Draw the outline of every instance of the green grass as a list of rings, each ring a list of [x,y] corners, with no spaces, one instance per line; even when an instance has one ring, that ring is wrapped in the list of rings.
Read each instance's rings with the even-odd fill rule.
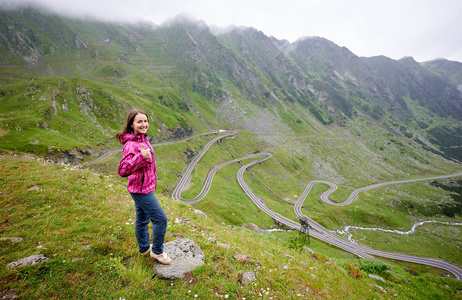
[[[150,135],[160,139],[168,135],[168,130],[178,127],[188,130],[193,126],[199,131],[204,126],[192,110],[184,111],[189,108],[183,105],[182,98],[170,88],[162,87],[149,89],[149,97],[145,97],[147,92],[137,91],[137,86],[130,86],[121,88],[82,78],[48,77],[8,84],[0,87],[0,101],[3,113],[0,117],[1,140],[3,149],[42,155],[57,153],[62,150],[70,151],[74,148],[88,148],[104,142],[107,149],[116,146],[114,135],[120,129],[126,117],[126,113],[133,107],[141,107],[147,112],[151,119]]]
[[[379,274],[386,278],[385,284],[369,278],[364,271],[359,276],[353,272],[355,268],[364,268],[364,264],[347,255],[342,256],[354,266],[341,269],[328,256],[289,248],[287,237],[259,235],[245,229],[218,225],[212,218],[203,218],[194,214],[191,207],[160,195],[159,200],[163,206],[169,220],[166,242],[183,236],[195,240],[207,256],[205,265],[193,271],[188,279],[164,280],[152,277],[152,261],[139,257],[134,236],[134,212],[133,205],[123,185],[115,178],[70,166],[53,164],[25,156],[1,155],[0,160],[0,196],[2,237],[20,237],[24,240],[20,243],[0,240],[0,261],[4,264],[34,254],[43,254],[52,260],[46,263],[12,269],[0,268],[0,283],[2,291],[9,291],[28,299],[57,299],[132,298],[181,299],[212,298],[218,295],[232,299],[252,299],[260,297],[278,299],[328,298],[340,295],[344,298],[369,299],[387,296],[377,288],[371,288],[370,284],[380,285],[391,295],[406,299],[424,298],[429,294],[438,299],[451,299],[462,287],[461,282],[453,279],[424,275],[415,277],[397,267],[388,267]],[[245,286],[238,281],[239,274],[251,270],[256,272],[257,281]],[[246,264],[239,264],[233,257],[236,252],[248,254],[252,257]],[[191,225],[173,223],[176,218],[190,218]],[[313,240],[309,247],[324,249],[329,247]],[[229,249],[210,242],[210,237],[229,245]],[[39,190],[28,190],[37,185]]]

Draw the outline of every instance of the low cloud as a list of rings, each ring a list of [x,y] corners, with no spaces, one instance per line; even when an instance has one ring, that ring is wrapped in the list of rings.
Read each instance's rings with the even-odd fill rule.
[[[359,56],[371,56],[384,55],[394,59],[399,59],[404,56],[412,56],[418,61],[430,60],[439,57],[444,57],[448,59],[462,61],[462,36],[459,31],[462,26],[462,7],[459,0],[427,0],[423,2],[419,0],[395,0],[383,1],[357,0],[353,2],[341,0],[286,0],[282,2],[278,0],[204,0],[198,1],[184,0],[47,0],[0,0],[0,6],[4,9],[22,8],[30,5],[62,15],[74,18],[94,19],[115,22],[137,22],[141,21],[167,25],[178,15],[187,20],[201,22],[216,32],[225,32],[235,28],[252,27],[267,35],[292,42],[304,36],[319,36],[328,39],[341,46],[346,47]]]

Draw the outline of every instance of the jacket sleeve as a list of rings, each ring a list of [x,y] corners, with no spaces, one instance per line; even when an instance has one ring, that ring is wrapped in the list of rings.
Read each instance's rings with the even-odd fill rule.
[[[118,174],[123,177],[128,177],[142,167],[146,166],[146,161],[143,156],[139,151],[136,151],[135,143],[131,142],[127,142],[123,148],[123,156],[119,164],[118,170]]]

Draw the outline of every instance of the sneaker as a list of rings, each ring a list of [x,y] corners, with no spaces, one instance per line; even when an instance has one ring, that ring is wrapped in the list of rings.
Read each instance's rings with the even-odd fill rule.
[[[151,251],[150,255],[153,259],[154,258],[160,262],[160,263],[165,264],[170,264],[172,261],[173,260],[169,257],[168,257],[166,253],[158,254],[156,254],[152,252]]]
[[[140,254],[143,256],[149,256],[150,252],[151,254],[152,249],[152,245],[150,245],[149,249],[146,251]]]

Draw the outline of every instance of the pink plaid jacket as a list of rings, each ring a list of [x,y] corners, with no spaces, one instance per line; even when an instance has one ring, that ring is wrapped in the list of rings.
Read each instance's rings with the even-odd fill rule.
[[[124,145],[123,150],[123,156],[119,164],[118,170],[118,174],[123,177],[128,177],[128,184],[127,189],[129,193],[146,194],[155,190],[157,181],[157,174],[154,149],[153,149],[145,135],[125,134],[121,139]],[[151,157],[147,161],[140,152],[143,144],[145,149],[149,148],[151,152]]]

